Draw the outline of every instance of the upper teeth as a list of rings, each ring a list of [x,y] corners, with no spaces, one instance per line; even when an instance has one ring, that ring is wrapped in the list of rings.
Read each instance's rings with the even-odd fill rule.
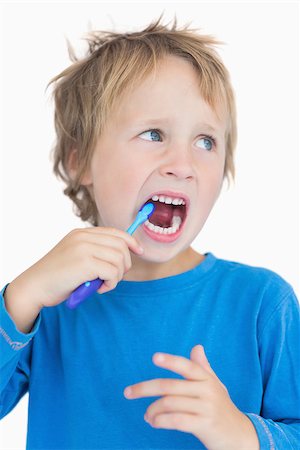
[[[184,205],[186,204],[184,200],[180,198],[175,198],[173,199],[170,197],[165,196],[161,195],[159,196],[156,195],[152,196],[152,198],[153,201],[158,201],[163,203],[177,205]]]

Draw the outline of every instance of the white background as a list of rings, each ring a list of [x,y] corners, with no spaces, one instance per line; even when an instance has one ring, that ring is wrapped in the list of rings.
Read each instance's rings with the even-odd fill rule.
[[[236,157],[236,183],[228,190],[224,189],[205,226],[192,246],[201,253],[211,251],[218,257],[272,269],[292,284],[299,297],[299,164],[298,109],[299,87],[299,23],[298,2],[150,2],[134,2],[61,3],[27,2],[1,4],[2,32],[2,109],[1,182],[2,186],[1,209],[1,252],[0,283],[2,287],[43,256],[73,228],[88,226],[73,214],[71,201],[62,194],[63,186],[53,175],[49,154],[54,141],[53,106],[50,100],[50,91],[44,92],[50,79],[70,64],[65,37],[70,40],[80,56],[85,46],[81,36],[91,28],[124,31],[141,30],[164,11],[164,24],[173,19],[175,12],[180,26],[190,22],[205,34],[211,34],[227,44],[217,50],[230,71],[237,101],[239,135]],[[28,396],[26,395],[0,425],[3,450],[25,448]]]

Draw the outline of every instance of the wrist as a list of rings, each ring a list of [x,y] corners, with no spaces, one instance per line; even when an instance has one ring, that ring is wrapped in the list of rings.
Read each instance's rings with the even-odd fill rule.
[[[28,292],[22,290],[22,286],[20,285],[14,280],[13,282],[9,284],[5,290],[4,295],[4,302],[6,310],[9,315],[14,322],[16,326],[19,331],[25,334],[29,333],[32,330],[34,323],[42,308],[37,305],[34,301],[30,299],[30,293],[28,298]]]
[[[259,440],[254,426],[250,419],[237,408],[233,412],[222,425],[217,433],[216,428],[215,428],[209,441],[210,443],[202,441],[200,436],[197,436],[201,442],[205,445],[208,450],[260,450]]]
[[[31,279],[29,269],[15,278],[7,287],[5,291],[5,297],[10,296],[9,297],[14,299],[14,303],[25,309],[29,309],[39,313],[43,306],[35,297],[36,293],[33,289],[35,285],[34,281]]]
[[[256,430],[251,420],[245,414],[238,410],[239,418],[236,427],[237,428],[235,438],[233,441],[232,450],[259,450],[260,446],[259,441]]]
[[[254,426],[249,418],[236,407],[235,410],[231,416],[230,421],[226,427],[226,434],[224,434],[224,444],[222,447],[213,449],[211,450],[228,450],[230,447],[230,450],[259,450],[260,448],[258,437]]]

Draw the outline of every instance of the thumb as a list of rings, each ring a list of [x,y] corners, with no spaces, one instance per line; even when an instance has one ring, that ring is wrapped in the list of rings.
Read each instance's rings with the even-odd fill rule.
[[[197,345],[193,347],[193,348],[190,355],[190,359],[196,363],[200,365],[207,371],[212,374],[214,374],[214,372],[211,367],[204,351],[204,347],[201,345]]]

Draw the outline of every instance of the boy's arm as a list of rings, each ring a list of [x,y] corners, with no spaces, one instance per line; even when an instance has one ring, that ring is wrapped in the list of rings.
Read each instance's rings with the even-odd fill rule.
[[[260,450],[292,450],[300,448],[300,314],[299,303],[294,293],[290,291],[288,295],[283,298],[280,303],[263,325],[258,336],[264,391],[262,407],[260,415],[249,413],[247,415],[254,425],[259,438]]]
[[[39,314],[30,333],[24,333],[20,331],[7,310],[4,299],[4,294],[8,284],[0,292],[0,383],[0,419],[9,413],[27,391],[30,372],[30,364],[31,342],[32,339],[39,329],[41,318]]]
[[[184,376],[185,380],[153,379],[129,386],[124,390],[124,396],[129,399],[134,399],[152,396],[165,396],[147,407],[145,419],[154,427],[190,432],[210,450],[258,449],[263,450],[295,450],[299,448],[300,438],[300,317],[299,304],[293,291],[289,285],[275,280],[270,289],[265,289],[264,298],[257,319],[256,340],[260,360],[263,391],[260,414],[239,410],[232,401],[227,390],[211,367],[202,345],[196,345],[191,352],[191,359],[171,354],[164,354],[164,360],[158,360],[158,353],[153,356],[154,364]],[[192,403],[189,397],[193,397]]]

